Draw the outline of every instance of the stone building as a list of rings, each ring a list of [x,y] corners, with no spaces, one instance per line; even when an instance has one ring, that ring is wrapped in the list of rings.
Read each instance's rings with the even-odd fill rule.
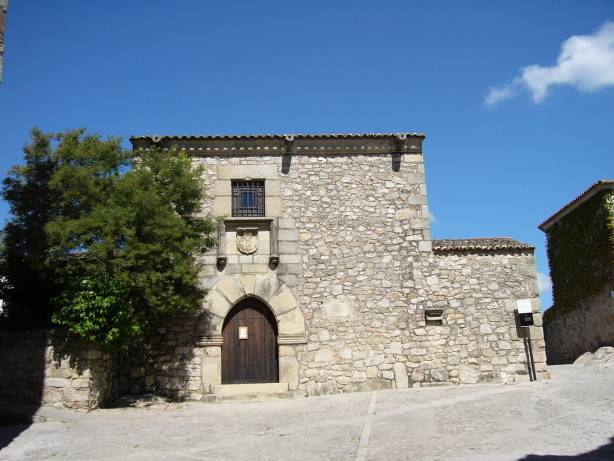
[[[5,19],[8,7],[8,0],[0,0],[0,82],[2,79],[3,67],[4,45]]]
[[[544,314],[544,330],[548,360],[550,364],[569,363],[585,352],[593,351],[602,346],[614,346],[614,180],[600,180],[543,222],[539,228],[546,233],[548,241],[548,255],[553,288],[554,305]]]
[[[261,392],[309,395],[377,389],[414,387],[444,383],[513,382],[529,380],[532,367],[538,379],[547,377],[533,247],[507,238],[431,240],[421,134],[391,134],[210,136],[138,136],[130,139],[135,150],[152,146],[183,149],[204,167],[210,198],[204,205],[204,213],[219,219],[219,246],[204,257],[202,281],[208,292],[201,313],[158,329],[149,343],[122,362],[120,391],[124,392],[159,392],[178,397],[215,399],[224,394]],[[533,366],[529,364],[526,330],[518,326],[515,309],[519,301],[532,305],[536,326],[531,327]]]

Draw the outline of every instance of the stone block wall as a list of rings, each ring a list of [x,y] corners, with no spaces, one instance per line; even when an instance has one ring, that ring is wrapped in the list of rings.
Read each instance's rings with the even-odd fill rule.
[[[209,322],[205,313],[199,313],[193,316],[187,315],[176,318],[153,331],[148,332],[142,344],[134,347],[120,356],[119,364],[120,382],[119,388],[120,394],[133,394],[154,393],[176,399],[181,400],[189,398],[200,399],[203,394],[202,369],[205,352],[199,341],[204,337]]]
[[[275,183],[281,201],[273,210],[279,214],[279,265],[273,269],[263,261],[259,266],[241,261],[241,256],[228,255],[228,266],[221,273],[215,266],[213,253],[206,261],[204,284],[212,288],[224,277],[234,274],[270,274],[292,289],[305,319],[307,332],[306,344],[279,346],[285,360],[300,363],[298,392],[307,394],[393,387],[395,380],[393,368],[397,343],[392,339],[400,334],[399,323],[407,319],[408,299],[414,297],[413,265],[431,251],[424,171],[421,154],[404,154],[397,172],[392,168],[390,155],[325,155],[293,156],[290,168],[283,172],[282,156],[243,155],[239,157],[209,156],[194,159],[206,166],[207,181],[211,188],[213,214],[222,215],[230,211],[217,205],[217,194],[225,188],[219,185],[219,176],[226,182],[229,170],[246,171],[253,177],[263,177]]]
[[[0,332],[0,398],[5,399],[82,410],[94,409],[113,399],[116,393],[116,375],[115,362],[112,357],[91,346],[79,342],[68,340],[64,333],[53,330],[31,330],[18,332],[4,331]]]
[[[4,38],[6,19],[6,15],[8,7],[8,0],[0,0],[0,83],[2,79],[3,69],[4,47]]]
[[[280,184],[282,225],[288,232],[280,231],[280,238],[288,240],[288,257],[280,256],[280,266],[275,270],[263,264],[258,272],[274,274],[292,288],[305,318],[307,334],[306,344],[283,348],[300,363],[298,393],[310,395],[372,389],[427,385],[433,383],[515,382],[529,379],[524,337],[516,326],[514,310],[518,299],[532,299],[537,322],[533,332],[535,363],[540,377],[546,377],[545,359],[533,252],[493,254],[433,254],[429,230],[424,168],[421,155],[409,154],[401,156],[400,169],[392,169],[389,155],[315,155],[294,157],[287,173],[282,172],[282,158],[273,156],[209,157],[196,159],[207,166],[207,180],[213,189],[219,165],[240,165],[256,177],[262,165],[270,176],[270,165],[275,165]],[[444,307],[442,326],[426,325],[425,308],[433,306]],[[226,274],[216,271],[211,258],[206,280],[207,286],[215,286]],[[248,273],[253,267],[231,265],[229,273]]]
[[[517,300],[530,299],[535,325],[530,330],[531,341],[535,371],[538,379],[547,378],[546,358],[533,250],[510,250],[502,249],[485,251],[435,251],[431,271],[426,271],[426,282],[429,287],[429,302],[425,305],[444,309],[442,326],[428,326],[419,309],[413,315],[414,334],[420,333],[409,345],[408,367],[411,371],[412,381],[426,383],[446,380],[455,383],[497,382],[510,383],[530,380],[528,361],[527,329],[519,326],[517,322]]]
[[[297,297],[307,322],[307,344],[296,352],[301,366],[299,392],[309,395],[406,386],[407,379],[398,366],[405,360],[403,348],[404,336],[408,334],[411,300],[419,299],[423,284],[412,276],[415,268],[431,252],[424,170],[421,155],[407,154],[402,156],[398,172],[393,169],[388,155],[297,157],[282,183],[283,211],[294,223],[299,233],[299,252],[301,256],[302,275],[296,288]]]
[[[203,258],[202,283],[209,291],[200,320],[165,326],[156,346],[149,346],[130,360],[132,389],[169,392],[197,399],[220,383],[221,326],[226,313],[236,301],[252,295],[266,302],[275,313],[280,329],[279,343],[280,377],[298,396],[451,383],[514,382],[529,380],[524,331],[517,327],[515,312],[518,299],[531,299],[537,325],[531,329],[535,366],[539,378],[547,377],[535,268],[532,247],[491,252],[434,252],[431,239],[423,159],[420,153],[378,153],[373,143],[363,155],[357,140],[351,155],[334,145],[323,150],[340,149],[340,152],[320,152],[314,140],[308,154],[288,155],[249,151],[280,148],[264,137],[242,142],[233,138],[202,141],[198,138],[177,141],[195,155],[194,161],[204,166],[209,196],[202,211],[225,221],[221,251],[215,248]],[[230,179],[266,179],[266,220],[258,221],[260,245],[252,256],[238,253],[235,228],[243,224],[230,216]],[[440,324],[426,321],[425,312],[435,307],[443,312]],[[271,235],[275,226],[277,234],[278,264],[270,264],[273,251]],[[218,264],[223,253],[225,265]]]
[[[546,312],[544,322],[544,334],[546,341],[546,352],[549,364],[561,364],[570,363],[587,351],[593,352],[601,346],[614,346],[614,297],[611,291],[607,290],[598,295],[588,298],[580,303],[575,309],[561,309],[554,306]]]

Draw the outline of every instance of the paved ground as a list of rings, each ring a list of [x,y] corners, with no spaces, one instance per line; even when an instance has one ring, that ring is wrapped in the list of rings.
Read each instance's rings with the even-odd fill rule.
[[[431,388],[351,394],[307,399],[249,403],[215,404],[192,403],[100,410],[87,414],[47,409],[40,411],[38,420],[47,419],[29,426],[0,428],[0,460],[211,460],[234,459],[265,460],[335,460],[358,459],[383,460],[544,460],[574,459],[614,460],[614,369],[595,369],[569,365],[551,367],[552,380],[538,383]]]

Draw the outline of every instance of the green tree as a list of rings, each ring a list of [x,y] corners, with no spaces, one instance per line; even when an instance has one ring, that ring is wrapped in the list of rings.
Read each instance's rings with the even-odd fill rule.
[[[166,316],[198,308],[204,294],[198,281],[200,255],[214,245],[212,222],[199,214],[205,197],[202,169],[195,166],[187,155],[179,151],[152,149],[135,152],[123,150],[119,139],[102,140],[97,136],[78,130],[52,136],[33,132],[33,145],[41,135],[49,141],[48,155],[53,166],[43,182],[49,199],[46,204],[49,215],[43,225],[43,263],[41,268],[53,286],[46,303],[53,311],[53,321],[80,336],[107,346],[123,345],[142,332],[145,326]],[[20,168],[15,170],[5,183],[4,197],[12,203],[9,198],[15,184],[28,183]]]
[[[32,133],[32,142],[24,147],[24,164],[12,168],[3,182],[3,198],[9,203],[11,218],[4,228],[5,244],[2,283],[0,287],[1,296],[4,301],[3,315],[5,323],[14,328],[45,327],[49,325],[51,313],[49,307],[49,299],[59,293],[59,287],[54,283],[53,276],[46,263],[47,253],[47,236],[45,232],[45,226],[55,214],[54,206],[58,198],[54,196],[49,186],[49,182],[57,166],[51,143],[53,136],[34,129]]]

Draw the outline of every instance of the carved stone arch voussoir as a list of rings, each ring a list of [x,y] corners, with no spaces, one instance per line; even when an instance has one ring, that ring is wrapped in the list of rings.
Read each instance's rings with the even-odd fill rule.
[[[304,343],[306,333],[304,317],[295,296],[289,288],[274,275],[249,275],[233,275],[224,277],[211,289],[207,295],[205,307],[214,317],[211,327],[210,336],[221,336],[223,321],[232,307],[238,302],[248,297],[254,297],[266,303],[275,316],[278,326],[279,344],[297,344]]]

